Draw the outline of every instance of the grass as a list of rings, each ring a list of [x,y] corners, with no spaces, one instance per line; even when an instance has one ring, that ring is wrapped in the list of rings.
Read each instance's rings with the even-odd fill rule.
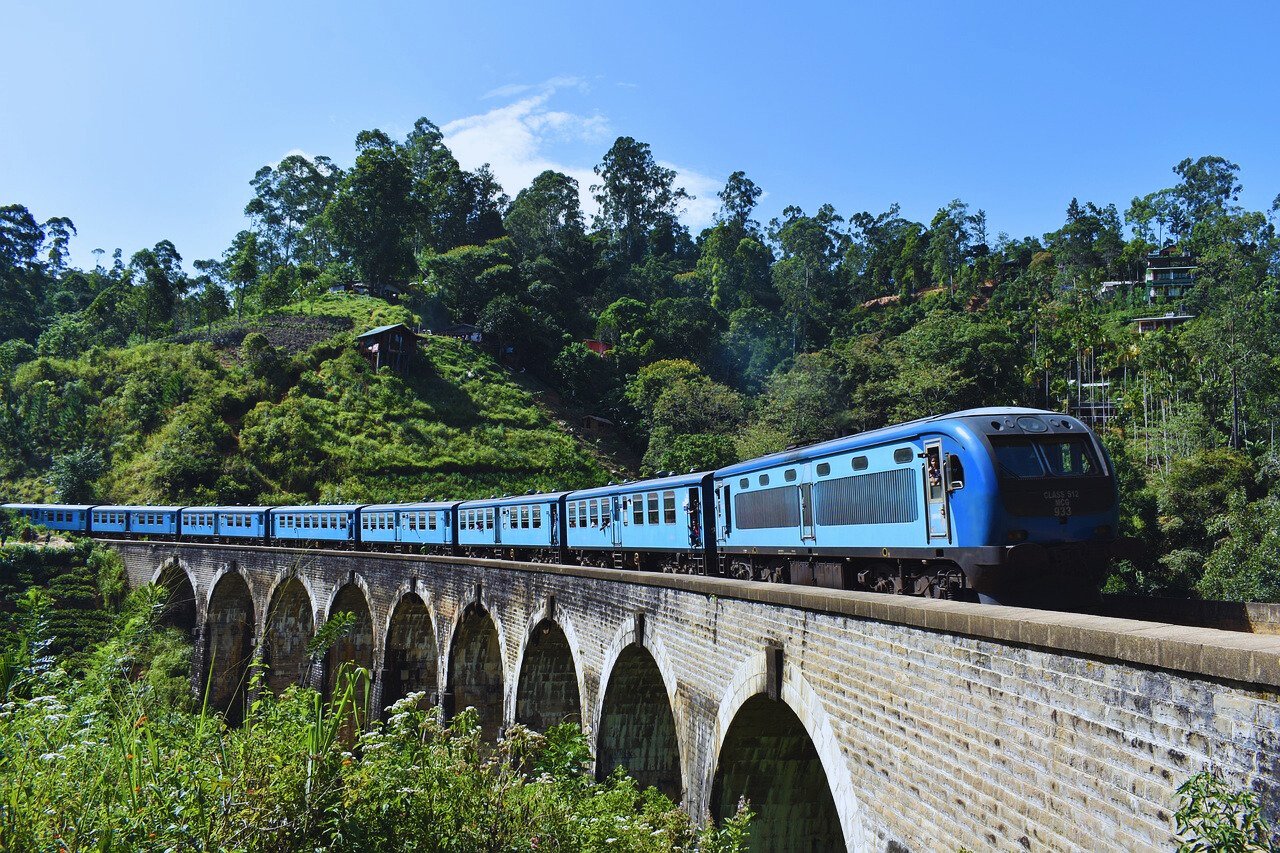
[[[591,448],[562,428],[490,356],[465,343],[441,337],[424,337],[419,356],[401,376],[387,369],[375,372],[355,349],[354,330],[329,337],[297,353],[274,348],[229,358],[208,342],[151,344],[89,353],[78,359],[40,359],[20,366],[10,384],[10,440],[0,446],[0,489],[16,500],[49,500],[70,495],[50,477],[53,460],[84,445],[101,453],[106,469],[76,486],[81,500],[114,503],[286,503],[312,501],[387,501],[488,495],[598,485],[610,478]],[[413,319],[406,310],[369,297],[325,296],[310,306],[317,314],[349,316],[359,328]]]

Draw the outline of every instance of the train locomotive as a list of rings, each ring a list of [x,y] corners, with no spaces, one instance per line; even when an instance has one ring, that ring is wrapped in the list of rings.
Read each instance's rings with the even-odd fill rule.
[[[682,573],[1000,603],[1066,605],[1095,595],[1111,559],[1129,553],[1129,542],[1117,536],[1118,504],[1114,471],[1105,449],[1092,430],[1071,416],[1037,409],[1003,407],[976,409],[927,418],[802,447],[708,471],[570,491],[475,500],[373,505],[265,507],[155,507],[4,505],[47,528],[93,536],[266,544],[445,554]]]

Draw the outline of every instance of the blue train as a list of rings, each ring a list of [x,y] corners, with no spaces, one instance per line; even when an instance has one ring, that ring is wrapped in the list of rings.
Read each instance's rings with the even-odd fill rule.
[[[580,490],[476,500],[374,505],[248,507],[185,507],[5,505],[46,528],[94,535],[220,542],[249,542],[490,557],[696,574],[904,594],[1004,602],[1051,601],[1095,592],[1111,557],[1127,554],[1130,544],[1117,536],[1117,491],[1111,460],[1094,433],[1074,417],[1026,408],[985,408],[928,418],[790,450],[710,471]]]

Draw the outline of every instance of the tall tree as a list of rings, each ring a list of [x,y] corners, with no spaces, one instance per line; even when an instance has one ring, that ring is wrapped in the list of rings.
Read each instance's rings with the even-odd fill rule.
[[[251,181],[255,197],[246,205],[245,214],[253,220],[256,231],[265,248],[269,247],[272,265],[296,264],[304,259],[319,263],[327,261],[318,220],[335,193],[343,173],[328,157],[318,156],[312,159],[299,154],[286,156],[276,167],[263,166]]]
[[[551,169],[538,174],[527,188],[521,190],[507,212],[504,222],[506,230],[524,257],[535,258],[541,255],[552,255],[567,242],[581,240],[584,235],[584,219],[580,204],[579,185],[572,177]]]
[[[639,263],[650,253],[664,254],[674,251],[681,226],[677,218],[681,203],[692,198],[682,187],[676,187],[676,171],[659,165],[654,158],[649,145],[628,137],[618,137],[594,171],[601,181],[590,188],[601,211],[596,217],[596,227],[607,232],[621,259],[628,263]]]
[[[130,266],[136,276],[135,289],[139,328],[145,339],[168,333],[172,328],[178,302],[191,285],[181,267],[182,259],[172,242],[163,239],[150,249],[143,249],[133,255]]]
[[[794,353],[825,345],[836,313],[844,306],[842,302],[840,264],[848,246],[848,235],[843,226],[844,221],[830,204],[825,204],[811,217],[798,207],[789,206],[783,210],[782,218],[771,221],[771,237],[780,248],[781,258],[773,267],[772,278],[786,315],[791,322]]]
[[[394,142],[383,131],[360,131],[356,140],[358,154],[354,166],[344,176],[334,197],[325,210],[324,219],[337,244],[355,264],[366,282],[371,285],[402,284],[416,271],[413,250],[414,207],[410,198],[414,176]]]
[[[237,319],[242,319],[244,300],[246,289],[255,283],[260,273],[259,250],[257,238],[252,232],[242,231],[236,237],[228,259],[226,277],[236,288],[236,305]]]
[[[19,338],[34,341],[38,322],[38,307],[43,295],[44,273],[38,254],[45,240],[45,232],[25,206],[15,204],[0,207],[0,340]]]
[[[930,239],[927,254],[934,282],[946,282],[949,290],[954,290],[955,277],[968,255],[972,240],[971,226],[973,221],[967,204],[959,199],[955,199],[937,211],[930,224]]]
[[[716,216],[716,221],[735,230],[739,237],[758,230],[758,224],[750,218],[763,191],[740,170],[732,173],[727,180],[725,187],[718,194],[722,205]]]

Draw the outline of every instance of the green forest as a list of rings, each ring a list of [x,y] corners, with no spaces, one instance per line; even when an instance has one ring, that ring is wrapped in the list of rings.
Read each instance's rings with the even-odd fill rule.
[[[127,256],[96,251],[91,270],[69,265],[72,219],[41,219],[17,203],[0,209],[0,474],[11,494],[32,499],[185,501],[388,500],[595,484],[616,476],[702,468],[894,422],[976,406],[1020,404],[1066,411],[1106,403],[1100,430],[1120,473],[1124,531],[1145,541],[1147,558],[1121,564],[1107,583],[1110,591],[1280,601],[1280,494],[1275,429],[1280,413],[1280,244],[1270,212],[1242,208],[1240,166],[1218,156],[1189,157],[1173,166],[1167,186],[1122,203],[1065,199],[1062,226],[1040,235],[990,234],[985,210],[955,198],[925,222],[910,220],[896,205],[880,212],[787,206],[768,223],[755,218],[763,191],[741,170],[727,178],[714,224],[695,235],[679,219],[688,194],[645,142],[622,136],[602,155],[590,187],[548,170],[511,199],[487,169],[463,170],[433,123],[421,118],[403,140],[374,129],[358,134],[353,164],[293,155],[246,178],[246,224],[219,257],[188,262],[167,239]],[[403,377],[370,368],[354,349],[353,334],[381,321],[425,325],[474,324],[504,360],[444,338],[427,338],[420,366]],[[1194,258],[1194,285],[1173,299],[1143,280],[1155,252]],[[563,411],[611,420],[618,453],[603,454],[556,423]],[[404,291],[398,303],[329,293],[356,284],[376,292],[390,286]],[[1168,314],[1188,319],[1141,334],[1133,320]],[[302,331],[297,340],[271,333],[282,317]],[[612,347],[603,358],[585,345],[588,339]]]

